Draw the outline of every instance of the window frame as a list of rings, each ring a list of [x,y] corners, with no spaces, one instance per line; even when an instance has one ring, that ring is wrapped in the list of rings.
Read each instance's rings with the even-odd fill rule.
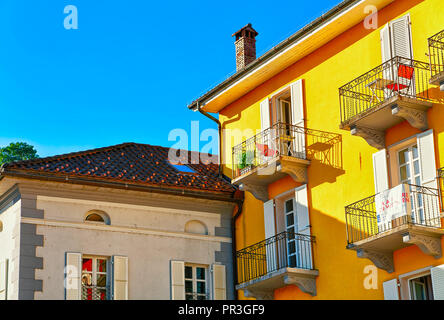
[[[210,298],[209,289],[209,269],[207,265],[198,264],[190,263],[185,263],[184,266],[184,277],[185,289],[184,287],[185,293],[185,300],[187,300],[187,293],[188,295],[192,294],[194,298],[190,300],[200,300],[195,298],[200,297],[204,297],[203,301],[204,300],[209,300]],[[204,294],[200,293],[197,292],[197,283],[202,281],[205,285],[205,292]],[[199,279],[197,279],[197,268],[201,268],[204,269],[205,280]],[[186,282],[188,281],[192,281],[192,288],[193,292],[187,292]],[[187,278],[186,271],[187,266],[192,268],[192,278]]]
[[[106,289],[106,300],[111,300],[111,280],[112,276],[111,267],[111,258],[106,256],[86,255],[82,254],[81,259],[82,266],[81,275],[81,286],[82,286],[81,290],[83,290],[83,274],[91,274],[91,283],[86,286],[96,287],[99,289]],[[83,259],[92,259],[91,271],[83,271]],[[106,272],[97,271],[97,264],[99,260],[106,260]],[[98,275],[106,275],[106,283],[105,287],[97,286],[97,281]],[[81,297],[83,298],[83,293],[81,293]]]

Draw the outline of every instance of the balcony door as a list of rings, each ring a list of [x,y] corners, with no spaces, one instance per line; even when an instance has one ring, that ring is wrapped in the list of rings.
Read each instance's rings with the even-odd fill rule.
[[[287,236],[287,263],[288,267],[295,268],[299,266],[301,260],[299,247],[297,239],[298,229],[298,219],[297,215],[295,211],[295,199],[290,199],[285,202],[284,211],[286,228]]]

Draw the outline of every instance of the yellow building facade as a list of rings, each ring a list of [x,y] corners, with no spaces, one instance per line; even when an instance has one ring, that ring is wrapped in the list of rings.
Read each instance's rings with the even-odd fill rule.
[[[440,188],[444,154],[444,2],[440,0],[365,0],[361,1],[345,1],[242,69],[189,106],[203,112],[218,113],[222,131],[222,157],[224,173],[246,193],[242,212],[236,219],[237,288],[240,298],[277,299],[444,299],[444,275],[442,201]],[[236,38],[257,36],[250,24]]]

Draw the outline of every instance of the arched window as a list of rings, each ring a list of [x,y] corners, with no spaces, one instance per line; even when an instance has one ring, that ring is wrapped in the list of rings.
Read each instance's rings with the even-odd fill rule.
[[[200,234],[204,235],[208,235],[208,229],[206,225],[202,222],[198,220],[190,220],[192,221],[188,221],[185,226],[185,232],[187,233]]]
[[[109,225],[110,223],[110,219],[108,215],[103,211],[97,210],[90,210],[85,216],[85,222],[100,223],[106,224]]]

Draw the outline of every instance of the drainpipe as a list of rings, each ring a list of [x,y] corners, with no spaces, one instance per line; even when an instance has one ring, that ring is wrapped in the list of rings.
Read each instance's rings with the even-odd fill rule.
[[[231,228],[232,238],[232,248],[233,270],[233,279],[234,285],[233,283],[234,296],[237,301],[239,298],[238,291],[235,289],[238,276],[237,264],[236,251],[236,227],[235,227],[237,219],[240,215],[242,211],[243,205],[243,200],[237,200],[237,210],[236,214],[232,218],[232,224]],[[197,101],[196,106],[198,111],[205,116],[213,121],[217,123],[218,127],[219,141],[219,177],[223,178],[222,169],[222,129],[221,122],[213,116],[202,110],[199,101]]]
[[[238,276],[238,270],[236,252],[236,222],[242,211],[243,205],[243,201],[245,200],[239,200],[237,203],[237,210],[236,214],[232,217],[232,245],[233,267],[233,283],[234,281],[233,287],[235,300],[239,300],[239,297],[238,290],[236,290],[236,284]]]
[[[218,127],[219,143],[219,177],[222,177],[222,129],[221,122],[217,119],[211,115],[206,112],[202,110],[199,102],[197,102],[196,105],[199,112],[208,118],[217,123]]]

